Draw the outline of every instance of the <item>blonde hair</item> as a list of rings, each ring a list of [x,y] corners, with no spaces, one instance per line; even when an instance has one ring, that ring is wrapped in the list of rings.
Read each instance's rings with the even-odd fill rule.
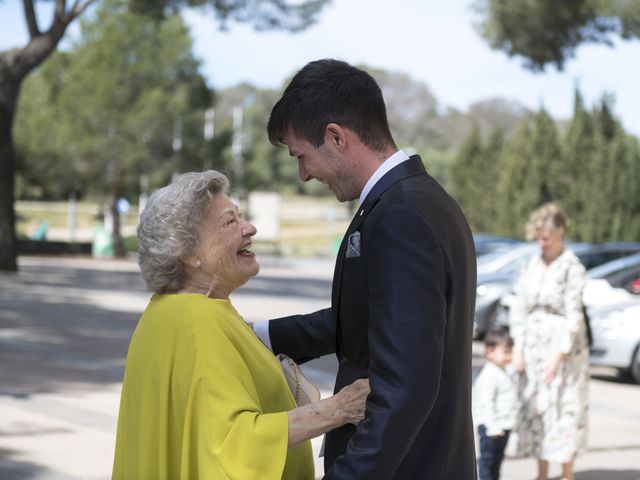
[[[568,227],[570,222],[563,209],[555,203],[551,202],[543,205],[532,212],[526,227],[526,236],[527,240],[534,240],[538,230],[542,228],[546,228],[553,231],[563,230],[564,233]]]

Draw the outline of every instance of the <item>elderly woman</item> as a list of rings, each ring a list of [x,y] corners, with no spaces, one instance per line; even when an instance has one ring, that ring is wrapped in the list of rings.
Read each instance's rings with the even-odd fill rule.
[[[585,279],[585,269],[577,258],[562,242],[569,222],[562,209],[550,202],[532,213],[527,229],[528,237],[537,241],[541,249],[540,255],[533,258],[517,282],[517,302],[511,318],[511,332],[514,339],[514,367],[522,374],[519,395],[521,403],[520,417],[516,429],[516,453],[521,456],[532,456],[538,458],[538,480],[547,480],[549,462],[562,463],[562,480],[574,480],[573,465],[578,453],[585,447],[587,438],[588,366],[589,351],[581,297]]]
[[[257,229],[239,215],[237,208],[227,196],[228,179],[217,171],[181,174],[170,184],[151,195],[143,212],[138,230],[140,268],[147,286],[155,293],[141,317],[131,340],[125,370],[120,407],[113,474],[113,479],[209,479],[314,479],[313,463],[309,439],[341,425],[362,420],[368,387],[367,380],[358,380],[332,397],[297,408],[278,360],[260,341],[231,304],[229,295],[259,272],[259,266],[250,245]]]

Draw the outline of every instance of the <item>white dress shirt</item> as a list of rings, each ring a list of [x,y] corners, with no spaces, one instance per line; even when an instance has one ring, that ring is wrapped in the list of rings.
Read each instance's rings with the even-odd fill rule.
[[[361,206],[366,197],[380,179],[393,168],[410,158],[403,150],[398,150],[398,151],[386,159],[376,170],[366,183],[360,195],[359,200]]]

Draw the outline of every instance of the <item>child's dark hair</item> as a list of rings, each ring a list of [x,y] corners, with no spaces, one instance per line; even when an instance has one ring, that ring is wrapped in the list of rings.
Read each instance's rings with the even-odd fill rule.
[[[508,329],[504,328],[494,328],[486,333],[484,340],[485,346],[493,348],[500,345],[509,347],[513,347],[514,343],[512,338],[509,333]]]

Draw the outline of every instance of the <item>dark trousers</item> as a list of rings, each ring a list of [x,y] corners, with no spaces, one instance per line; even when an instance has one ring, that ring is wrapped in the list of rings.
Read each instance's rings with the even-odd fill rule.
[[[498,480],[500,475],[500,468],[504,457],[504,453],[509,436],[510,430],[506,430],[504,434],[500,437],[490,438],[486,433],[486,429],[484,425],[480,425],[478,429],[480,446],[480,457],[478,461],[478,472],[479,480]]]

